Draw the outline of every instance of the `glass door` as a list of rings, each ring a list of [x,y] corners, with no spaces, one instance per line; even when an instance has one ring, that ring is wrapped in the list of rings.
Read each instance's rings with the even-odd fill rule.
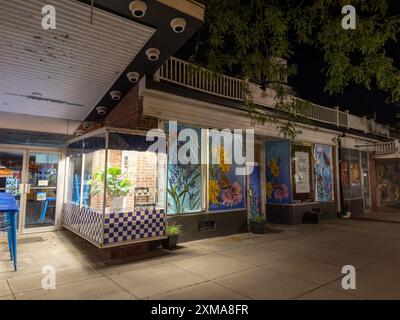
[[[54,226],[56,219],[57,188],[58,176],[58,166],[60,155],[56,153],[30,151],[27,156],[27,184],[26,205],[23,225],[26,229]]]

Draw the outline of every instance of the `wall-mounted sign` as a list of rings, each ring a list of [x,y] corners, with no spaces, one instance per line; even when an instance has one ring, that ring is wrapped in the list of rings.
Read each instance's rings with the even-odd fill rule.
[[[310,193],[310,164],[309,152],[295,151],[295,187],[296,193]]]
[[[49,182],[47,181],[49,180],[39,180],[38,182],[38,186],[41,187],[48,187]]]

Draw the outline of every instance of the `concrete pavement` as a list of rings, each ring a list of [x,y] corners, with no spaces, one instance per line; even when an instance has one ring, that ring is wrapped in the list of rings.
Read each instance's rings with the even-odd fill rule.
[[[19,249],[19,271],[14,273],[3,237],[0,246],[0,299],[201,299],[400,299],[400,224],[360,220],[329,220],[317,225],[284,226],[272,225],[274,232],[263,235],[244,234],[198,241],[181,244],[177,250],[169,251],[159,249],[143,256],[113,260],[109,260],[90,244],[67,231],[28,235],[20,238]],[[342,290],[341,285],[342,265],[355,265],[357,290]],[[41,272],[44,265],[52,265],[56,270],[56,290],[44,290],[41,283],[44,276]]]

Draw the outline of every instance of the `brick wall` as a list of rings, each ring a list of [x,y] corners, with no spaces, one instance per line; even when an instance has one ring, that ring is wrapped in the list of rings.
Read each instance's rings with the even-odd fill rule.
[[[147,130],[158,127],[158,122],[156,118],[145,116],[143,114],[143,110],[142,101],[139,95],[139,85],[136,85],[125,97],[119,104],[116,108],[113,109],[106,117],[104,122],[105,126],[114,127],[135,129],[142,130]]]

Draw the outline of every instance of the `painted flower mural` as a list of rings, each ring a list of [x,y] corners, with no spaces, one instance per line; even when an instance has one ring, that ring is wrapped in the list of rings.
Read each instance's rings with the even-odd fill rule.
[[[231,161],[225,151],[225,147],[221,146],[218,148],[213,148],[210,153],[209,177],[208,192],[209,209],[212,211],[245,208],[244,195],[244,176],[239,176],[235,174],[235,170],[236,166]]]
[[[177,214],[192,213],[201,211],[201,164],[178,164],[168,163],[168,188],[167,190],[168,214]],[[171,147],[175,151],[187,142],[183,141],[178,141],[175,136],[171,141],[170,149]],[[199,139],[201,130],[195,129],[197,136],[197,142]],[[198,154],[200,154],[200,145],[193,145],[192,148],[197,148]],[[179,131],[189,127],[183,126],[178,126],[178,133]]]
[[[329,201],[333,200],[332,176],[331,157],[332,148],[330,146],[320,145],[314,145],[314,165],[316,181],[316,201]]]
[[[250,213],[253,219],[254,219],[262,214],[261,209],[261,192],[260,171],[260,167],[257,165],[253,167],[253,170],[249,178],[249,199]]]
[[[201,174],[200,165],[169,165],[168,170],[168,213],[173,214],[177,214],[194,212],[200,210],[200,176]]]
[[[290,163],[290,144],[286,141],[270,142],[266,143],[266,161],[267,165],[266,167],[267,179],[266,188],[267,202],[270,203],[281,204],[285,203],[286,204],[291,202],[290,177],[290,171],[289,167]]]

